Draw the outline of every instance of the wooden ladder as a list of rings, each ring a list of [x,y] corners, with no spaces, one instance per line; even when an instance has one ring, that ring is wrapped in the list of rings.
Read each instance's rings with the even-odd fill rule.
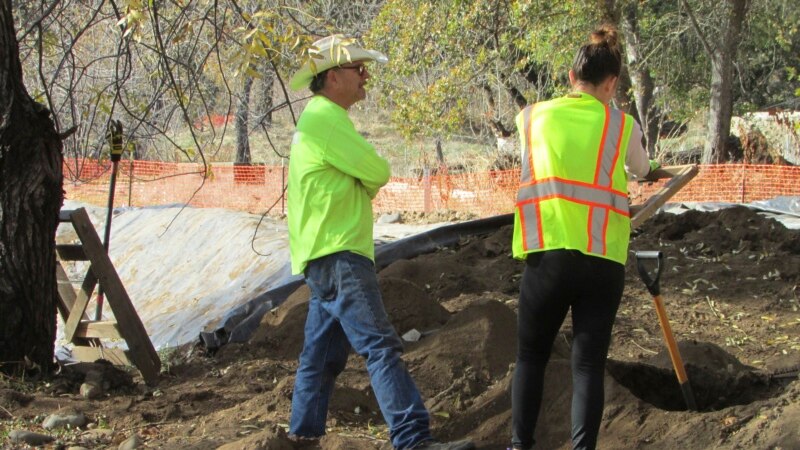
[[[57,259],[56,271],[59,295],[58,310],[64,322],[64,340],[73,344],[72,355],[80,361],[93,361],[102,358],[116,365],[135,365],[149,386],[157,383],[161,365],[159,357],[101,241],[84,208],[60,211],[59,223],[71,223],[82,244],[56,245]],[[85,312],[98,281],[102,286],[107,303],[113,312],[115,320],[98,321],[89,319]],[[61,261],[89,261],[90,265],[77,293],[62,266]],[[124,339],[129,350],[113,347],[103,347],[99,339]]]

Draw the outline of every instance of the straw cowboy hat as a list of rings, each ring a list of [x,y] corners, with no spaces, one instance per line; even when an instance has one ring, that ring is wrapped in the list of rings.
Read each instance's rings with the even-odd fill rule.
[[[361,48],[354,38],[348,38],[341,34],[336,34],[321,39],[313,43],[307,51],[308,56],[302,66],[293,76],[289,84],[292,91],[298,91],[309,86],[313,77],[324,71],[341,65],[358,61],[376,61],[380,63],[388,62],[387,56],[378,51]]]

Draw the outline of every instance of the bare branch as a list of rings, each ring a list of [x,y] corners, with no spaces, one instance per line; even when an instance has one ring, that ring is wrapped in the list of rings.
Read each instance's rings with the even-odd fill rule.
[[[681,0],[681,2],[687,12],[691,22],[692,26],[695,30],[695,31],[705,50],[708,54],[711,59],[715,58],[715,48],[711,46],[707,39],[705,35],[702,31],[696,18],[691,8],[686,0]]]
[[[49,16],[61,0],[54,0],[48,8],[35,20],[34,20],[23,34],[17,38],[17,42],[22,41],[35,29],[40,26],[42,21]]]

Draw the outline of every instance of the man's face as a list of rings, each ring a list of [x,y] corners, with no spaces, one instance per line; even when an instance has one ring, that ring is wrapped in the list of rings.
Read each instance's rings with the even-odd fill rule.
[[[336,72],[338,88],[341,99],[350,105],[366,98],[366,93],[365,86],[370,76],[366,66],[363,61],[358,61],[353,63],[345,65],[335,68]]]

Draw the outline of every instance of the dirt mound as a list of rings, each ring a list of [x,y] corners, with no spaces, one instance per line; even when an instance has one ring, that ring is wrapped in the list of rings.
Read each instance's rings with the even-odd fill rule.
[[[467,397],[471,397],[480,393],[497,378],[507,373],[516,353],[516,314],[505,305],[496,301],[489,300],[481,304],[477,304],[455,314],[441,330],[414,346],[410,346],[404,358],[413,369],[413,374],[425,396],[434,405],[449,392],[458,392]]]
[[[461,294],[480,293],[489,291],[507,294],[514,294],[518,292],[518,281],[522,263],[511,258],[511,238],[513,230],[512,226],[507,226],[484,238],[471,238],[461,243],[458,249],[444,249],[433,254],[422,255],[412,260],[399,260],[382,270],[380,276],[406,280],[424,289],[435,299],[441,301],[450,299]]]
[[[433,300],[419,285],[403,279],[391,277],[382,273],[379,277],[379,285],[381,290],[385,308],[390,319],[397,332],[401,335],[413,329],[423,332],[434,330],[439,328],[449,320],[450,314],[441,304]]]
[[[466,406],[457,414],[446,414],[446,420],[442,420],[435,406],[433,409],[439,434],[444,437],[451,438],[468,435],[482,444],[480,448],[495,449],[505,449],[510,439],[511,431],[511,388],[513,373],[511,365],[506,373],[495,378],[493,383],[486,385],[472,398],[459,403]],[[550,362],[546,370],[545,389],[539,423],[535,437],[537,444],[543,448],[555,448],[569,441],[571,385],[570,352],[569,343],[564,335],[559,335],[555,342]],[[496,347],[497,351],[513,362],[515,355],[503,347]],[[442,410],[448,412],[456,408],[446,409],[448,403],[440,401],[437,406]],[[451,398],[460,399],[462,390],[450,394]]]
[[[382,293],[384,306],[396,331],[401,335],[412,329],[422,332],[438,329],[448,320],[450,313],[417,285],[403,279],[381,274],[378,281]],[[296,291],[279,307],[265,315],[260,326],[251,339],[251,343],[260,346],[263,355],[278,359],[296,359],[302,350],[304,335],[303,333],[310,295],[309,287],[303,285]]]
[[[654,216],[642,233],[647,236],[672,241],[679,241],[684,246],[693,246],[701,253],[717,256],[729,252],[755,251],[770,252],[785,252],[789,254],[800,255],[800,233],[788,229],[775,219],[767,218],[752,209],[742,206],[737,206],[710,213],[691,210],[679,215],[662,214]]]
[[[303,345],[305,320],[308,309],[308,301],[310,297],[310,289],[304,285],[297,290],[279,307],[268,313],[262,318],[261,325],[250,340],[250,344],[260,348],[263,356],[283,360],[294,360],[299,356]]]

